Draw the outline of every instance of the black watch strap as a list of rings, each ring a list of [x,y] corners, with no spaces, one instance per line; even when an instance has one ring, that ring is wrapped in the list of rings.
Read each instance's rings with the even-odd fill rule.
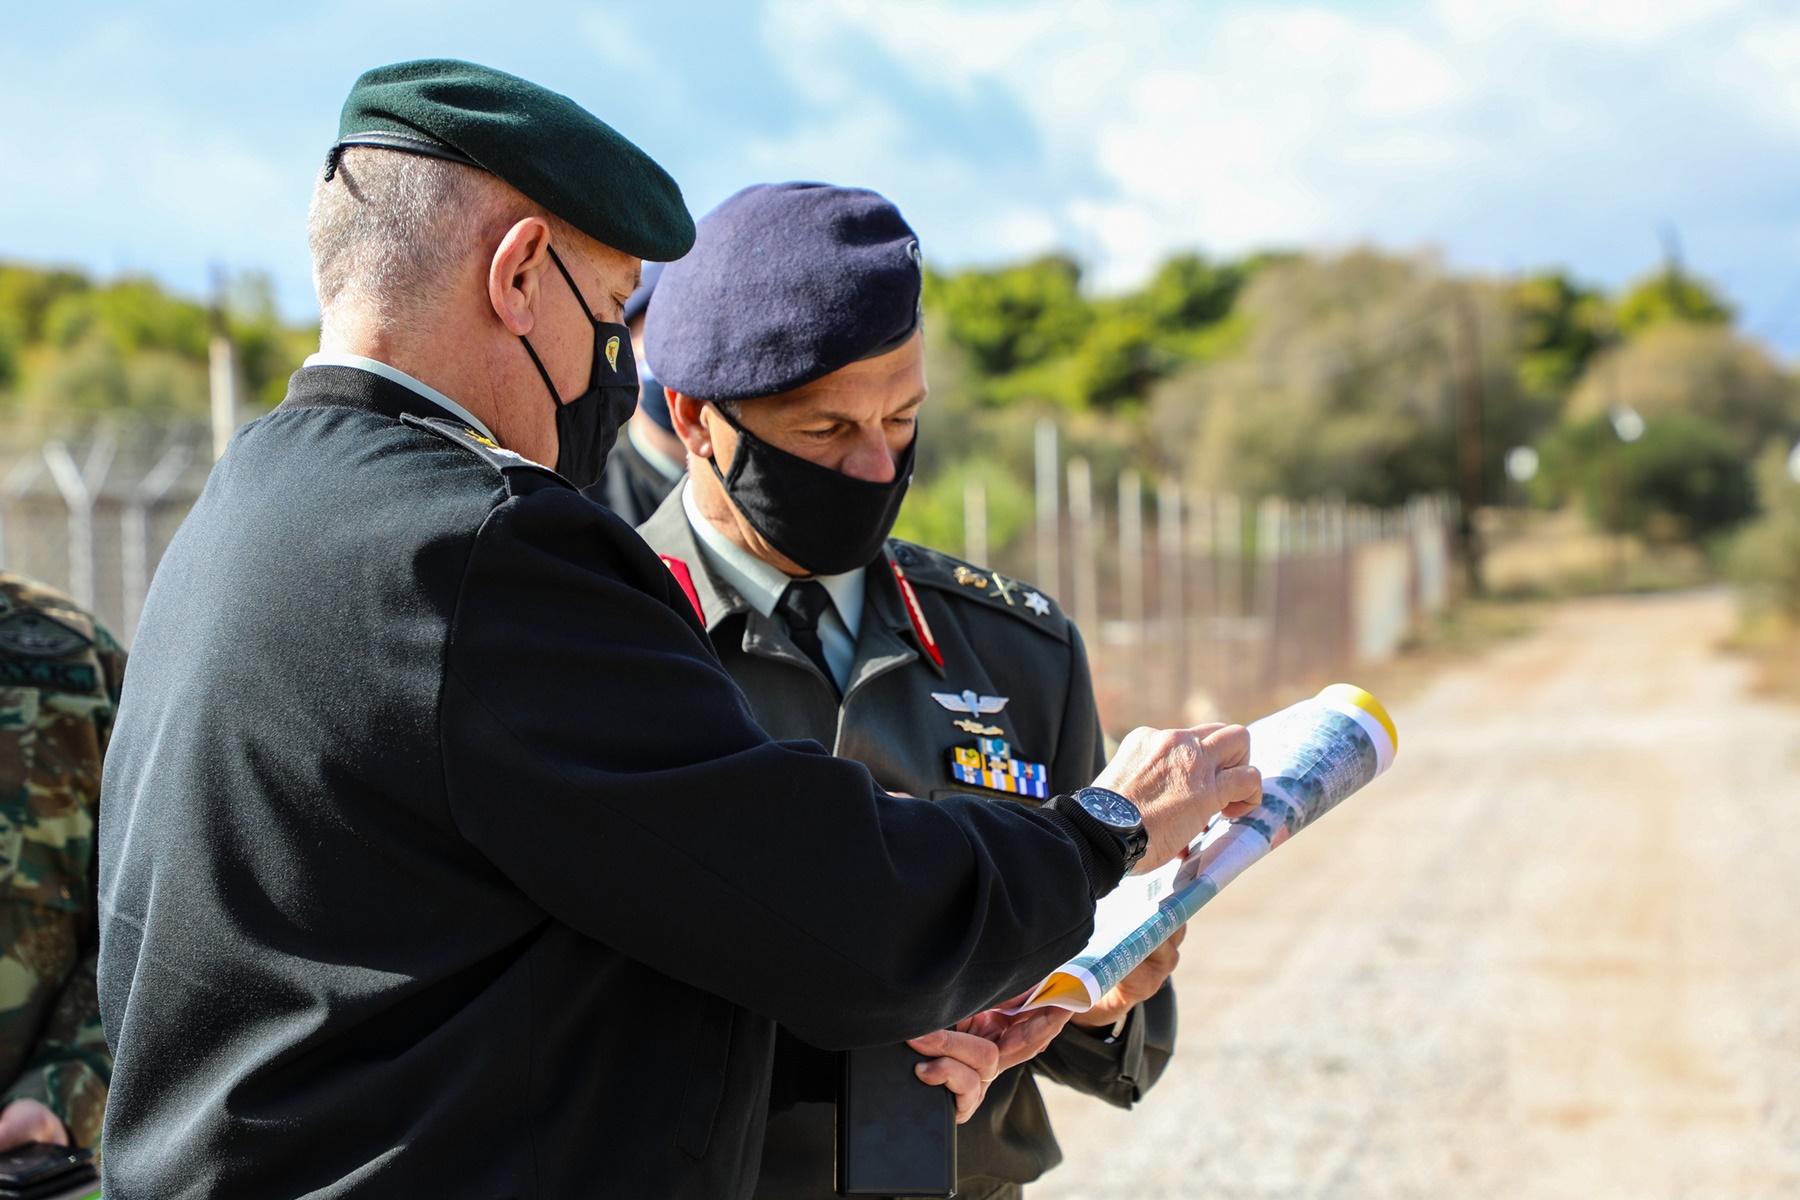
[[[1124,840],[1114,831],[1086,812],[1072,796],[1058,795],[1046,803],[1039,811],[1065,827],[1075,844],[1089,878],[1091,896],[1096,900],[1115,889],[1127,871],[1127,850]]]

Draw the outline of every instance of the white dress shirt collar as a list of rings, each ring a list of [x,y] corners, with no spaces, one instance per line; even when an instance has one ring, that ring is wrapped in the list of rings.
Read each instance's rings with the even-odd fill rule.
[[[733,542],[699,511],[694,497],[692,484],[683,484],[682,501],[685,514],[698,539],[708,566],[755,610],[766,617],[773,613],[792,578]],[[853,644],[859,633],[865,587],[865,567],[841,574],[816,577],[832,598],[835,613]]]
[[[467,410],[444,394],[397,368],[377,360],[353,354],[321,351],[305,358],[303,366],[334,366],[354,368],[375,374],[411,390],[471,426],[489,440],[498,443],[491,431]]]

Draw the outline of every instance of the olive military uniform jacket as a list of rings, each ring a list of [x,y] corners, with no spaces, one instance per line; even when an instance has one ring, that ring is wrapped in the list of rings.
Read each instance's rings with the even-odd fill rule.
[[[1013,760],[1047,767],[1046,794],[1072,791],[1093,781],[1104,765],[1104,747],[1084,650],[1075,627],[1049,598],[1029,587],[922,547],[891,539],[884,558],[867,569],[856,655],[843,699],[788,637],[779,616],[762,616],[708,567],[677,490],[639,531],[691,590],[721,662],[743,688],[759,721],[778,737],[810,738],[866,765],[885,789],[938,800],[974,793],[1036,805],[1036,798],[975,787],[951,776],[952,753],[977,749],[978,729],[1003,738]],[[1127,1108],[1160,1076],[1175,1043],[1174,990],[1167,988],[1134,1012],[1117,1037],[1105,1038],[1071,1026],[1037,1059],[1001,1075],[958,1140],[960,1195],[979,1199],[1001,1184],[1032,1181],[1062,1158],[1033,1076],[1041,1075]],[[824,1200],[833,1194],[833,1062],[785,1033],[778,1047],[776,1090],[757,1195],[764,1200]],[[934,693],[960,699],[963,691],[1007,700],[998,713],[967,714],[947,709]]]
[[[111,734],[126,655],[91,615],[61,593],[8,574],[0,574],[0,1089],[0,1104],[23,1098],[38,1099],[59,1116],[76,1145],[93,1146],[99,1138],[112,1066],[94,990],[97,947],[95,834],[102,761]]]
[[[1092,930],[1092,896],[1110,888],[1067,818],[965,801],[937,805],[883,795],[862,766],[760,730],[667,570],[630,528],[550,471],[496,448],[405,386],[354,368],[317,365],[297,372],[282,406],[237,433],[161,563],[146,603],[103,784],[99,995],[116,1066],[105,1129],[109,1197],[743,1197],[754,1185],[777,1021],[822,1047],[888,1043],[947,1024],[1013,993],[1078,949]]]

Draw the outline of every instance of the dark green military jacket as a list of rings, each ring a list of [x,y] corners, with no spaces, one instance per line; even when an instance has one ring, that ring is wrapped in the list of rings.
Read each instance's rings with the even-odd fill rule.
[[[1066,817],[963,800],[933,804],[882,795],[861,765],[762,732],[667,570],[629,527],[548,470],[498,448],[408,388],[355,368],[312,366],[297,372],[281,407],[238,432],[158,567],[139,627],[102,784],[99,994],[115,1065],[106,1115],[107,1193],[114,1200],[444,1197],[747,1199],[754,1190],[777,1024],[831,1049],[895,1043],[992,1006],[1075,954],[1092,933],[1094,896],[1116,886]]]
[[[107,631],[67,596],[13,575],[0,573],[0,1089],[0,1105],[16,1099],[37,1099],[59,1115],[75,1144],[91,1146],[99,1139],[112,1063],[104,1035],[95,987],[97,944],[95,841],[102,761],[112,729],[126,655]]]
[[[973,794],[1028,803],[1088,785],[1104,766],[1105,752],[1086,656],[1077,629],[1052,600],[1029,586],[897,538],[867,573],[856,655],[842,703],[813,663],[790,641],[778,616],[763,616],[708,569],[677,490],[639,531],[685,583],[726,669],[744,690],[759,722],[777,738],[812,739],[866,765],[883,788],[932,799]],[[1175,1006],[1171,987],[1136,1011],[1116,1038],[1105,1038],[1071,1026],[1040,1057],[997,1079],[972,1122],[959,1130],[960,1196],[978,1199],[1037,1178],[1062,1159],[1033,1076],[1045,1077],[1128,1108],[1158,1078],[1174,1046]],[[776,1086],[757,1195],[761,1200],[821,1200],[832,1195],[833,1137],[830,1064],[805,1061],[820,1054],[785,1034],[778,1048]],[[985,773],[982,780],[1014,791],[978,786],[953,774],[957,753],[979,755],[985,740],[1007,775]]]

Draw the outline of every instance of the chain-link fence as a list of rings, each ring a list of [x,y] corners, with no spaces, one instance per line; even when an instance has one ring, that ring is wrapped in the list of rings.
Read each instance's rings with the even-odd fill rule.
[[[1115,495],[1095,497],[1090,466],[1081,456],[1060,460],[1053,425],[1039,428],[1036,480],[1037,516],[1035,535],[994,553],[992,566],[1059,598],[1084,633],[1108,730],[1251,714],[1289,686],[1319,682],[1392,657],[1418,625],[1450,601],[1455,502],[1444,496],[1419,497],[1401,508],[1382,511],[1325,499],[1299,503],[1271,496],[1251,505],[1234,495],[1205,492],[1166,477],[1151,485],[1134,469],[1121,473]],[[965,555],[987,566],[986,503],[981,485],[972,483],[965,498]]]
[[[1084,633],[1108,729],[1244,715],[1285,687],[1323,679],[1393,655],[1417,623],[1448,603],[1454,508],[1447,497],[1422,497],[1397,510],[1378,511],[1331,501],[1296,503],[1272,497],[1250,505],[1235,497],[1190,489],[1167,477],[1149,486],[1136,470],[1122,473],[1114,495],[1096,498],[1086,461],[1058,458],[1055,429],[1046,426],[1039,445],[1038,520],[1033,534],[994,551],[992,566],[1059,599]],[[157,443],[122,444],[110,434],[16,452],[0,484],[0,565],[65,589],[96,610],[122,640],[131,640],[154,567],[204,482],[212,458],[205,431],[196,429]],[[984,494],[972,484],[966,500],[965,556],[988,565]]]
[[[123,439],[105,431],[74,445],[58,441],[14,452],[0,483],[0,566],[60,588],[94,610],[121,640],[131,640],[154,567],[205,481],[212,457],[203,431],[185,430],[155,441]]]

